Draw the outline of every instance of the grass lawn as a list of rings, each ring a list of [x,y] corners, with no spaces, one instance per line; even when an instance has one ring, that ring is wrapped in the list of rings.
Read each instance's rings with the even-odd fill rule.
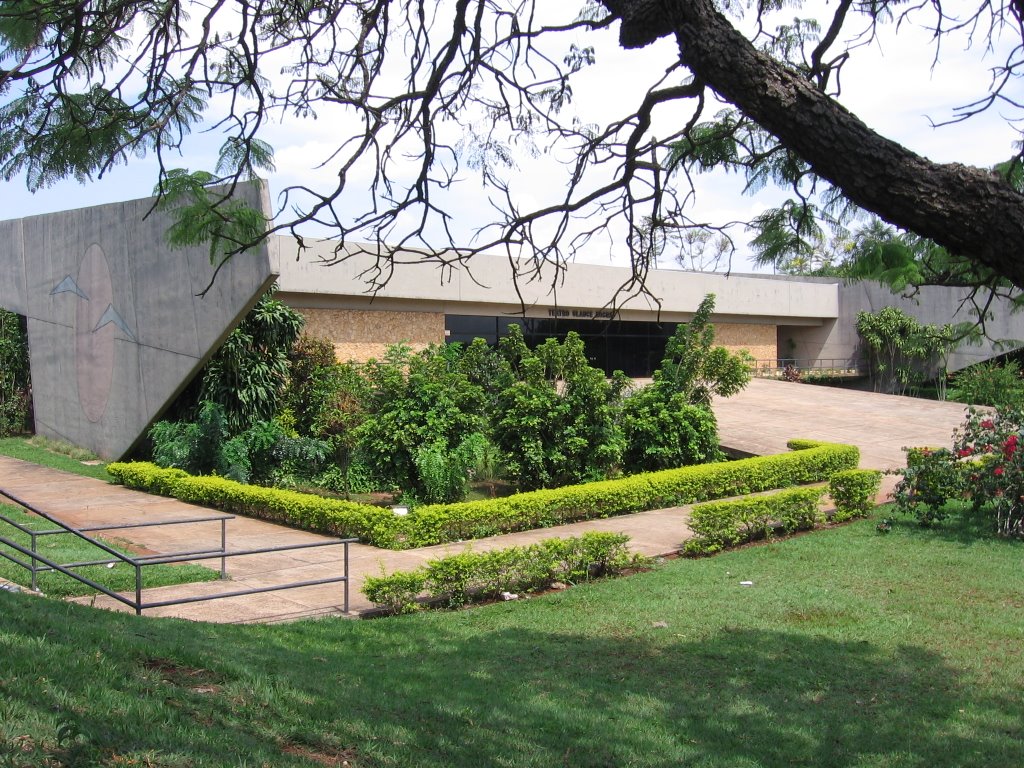
[[[195,766],[501,766],[985,766],[1024,766],[1024,544],[995,540],[955,522],[929,532],[897,520],[890,535],[877,534],[873,520],[700,560],[674,560],[654,571],[537,598],[467,610],[362,622],[333,619],[262,627],[220,626],[138,618],[0,592],[0,751],[0,765]]]
[[[72,535],[62,534],[38,538],[38,553],[60,564],[110,559],[106,552]],[[149,565],[142,569],[144,588],[218,579],[219,572],[199,565],[187,564],[183,565]],[[75,569],[76,572],[114,591],[135,590],[134,568],[118,562],[112,569],[105,566],[88,566]],[[65,575],[55,572],[46,572],[38,575],[38,587],[44,594],[55,597],[92,594],[96,591]],[[0,503],[0,513],[22,525],[33,530],[49,530],[55,528],[52,524],[17,507]],[[0,556],[0,577],[27,587],[31,584],[28,570]],[[0,535],[26,547],[30,546],[30,537],[0,520]],[[0,551],[8,552],[24,561],[28,559],[12,548],[0,544]],[[108,545],[126,554],[131,554],[123,545],[100,538]]]
[[[105,464],[84,464],[80,456],[89,456],[87,452],[68,445],[38,437],[10,437],[0,439],[0,454],[46,466],[79,475],[96,478],[112,482],[111,476],[106,472]]]

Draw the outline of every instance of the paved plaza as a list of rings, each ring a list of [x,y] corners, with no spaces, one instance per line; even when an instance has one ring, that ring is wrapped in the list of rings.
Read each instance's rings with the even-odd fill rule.
[[[946,444],[964,414],[962,405],[767,380],[754,380],[743,393],[714,403],[723,446],[744,454],[784,453],[789,438],[816,439],[858,445],[863,468],[892,469],[903,465],[903,446]],[[74,526],[165,520],[209,516],[211,510],[0,456],[0,487]],[[229,583],[219,581],[145,590],[145,602],[342,576],[341,547],[326,547],[228,559]],[[212,622],[268,622],[342,613],[342,584],[325,585],[147,610],[146,616],[170,616]],[[476,540],[471,545],[475,551],[526,544],[557,536],[576,536],[586,531],[609,531],[629,534],[633,551],[652,556],[675,553],[689,535],[687,506]],[[359,544],[350,544],[351,610],[354,615],[372,608],[359,591],[366,576],[414,568],[429,559],[463,551],[470,545],[458,543],[397,552]],[[116,536],[143,550],[162,553],[220,546],[219,522],[122,530]],[[227,523],[227,549],[231,551],[321,541],[327,538],[259,520],[237,517]],[[78,600],[103,607],[125,609],[120,603],[105,596]]]

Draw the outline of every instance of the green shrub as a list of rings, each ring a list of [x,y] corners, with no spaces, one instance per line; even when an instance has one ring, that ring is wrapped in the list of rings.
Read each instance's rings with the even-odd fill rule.
[[[359,539],[376,546],[397,549],[424,546],[551,526],[793,486],[825,481],[838,471],[856,467],[860,454],[855,446],[803,442],[809,447],[790,453],[636,475],[621,479],[538,491],[489,500],[415,507],[405,517],[396,517],[388,509],[283,490],[244,485],[219,477],[193,477],[176,470],[173,476],[153,465],[111,464],[107,470],[121,483],[233,512],[278,521],[306,529]]]
[[[175,497],[183,501],[213,507],[226,512],[240,514],[342,537],[353,537],[385,548],[400,548],[396,535],[395,517],[390,509],[287,490],[247,485],[217,476],[192,476],[177,469],[165,469],[143,462],[109,464],[108,471],[117,481],[129,487]]]
[[[459,351],[434,346],[414,355],[407,346],[391,346],[383,361],[372,360],[363,368],[370,386],[367,415],[354,432],[358,451],[372,468],[374,474],[402,490],[406,496],[430,502],[451,501],[464,496],[468,474],[475,462],[472,436],[484,430],[484,391],[459,371],[455,359]]]
[[[956,373],[953,385],[948,394],[949,399],[971,405],[981,405],[1005,408],[1021,407],[1024,403],[1024,385],[1019,364],[1015,361],[1009,360],[1004,364],[983,362],[965,368]]]
[[[824,492],[823,488],[795,488],[763,496],[750,497],[734,501],[724,501],[698,505],[692,509],[689,525],[695,536],[684,544],[686,554],[712,554],[726,548],[750,541],[770,537],[777,525],[786,533],[813,528],[820,518],[818,505]]]
[[[575,583],[620,572],[638,561],[627,550],[628,535],[590,531],[579,537],[564,539],[549,539],[533,545],[480,552],[469,551],[429,561],[422,567],[413,571],[399,571],[387,576],[367,578],[362,591],[371,601],[393,613],[407,613],[418,609],[417,597],[424,591],[428,601],[456,607],[475,601],[495,598],[504,592],[519,593],[546,588],[557,581]]]
[[[624,471],[632,473],[720,461],[722,457],[719,447],[716,418],[709,407],[689,404],[682,393],[668,395],[653,384],[628,396],[623,405],[621,421],[626,447],[623,456]]]
[[[177,468],[164,468],[150,462],[114,462],[107,465],[107,471],[113,477],[115,481],[127,487],[158,495],[175,496],[175,488],[178,481],[189,476],[184,470]]]
[[[384,576],[365,578],[362,590],[364,595],[372,602],[395,615],[415,612],[421,607],[416,597],[425,589],[426,576],[422,569],[413,571],[399,572]]]
[[[26,331],[23,317],[0,308],[0,437],[23,434],[27,429],[31,411],[31,389],[29,360]]]
[[[829,494],[835,504],[836,509],[833,518],[834,522],[843,522],[858,517],[866,517],[875,506],[875,500],[880,487],[882,473],[876,470],[860,469],[853,469],[839,472],[833,475],[829,482]]]
[[[504,361],[507,374],[494,379],[505,382],[493,397],[493,441],[501,449],[508,476],[521,491],[601,479],[618,463],[622,450],[621,434],[615,421],[621,389],[619,379],[609,383],[603,371],[589,365],[584,344],[578,333],[570,332],[562,343],[551,337],[533,350],[528,348],[518,325],[513,325],[499,343],[500,360]]]
[[[206,364],[202,376],[200,400],[215,402],[222,406],[228,430],[233,435],[243,432],[258,421],[269,421],[277,414],[288,378],[289,363],[288,354],[301,332],[304,322],[302,314],[272,297],[277,289],[276,285],[263,295]]]
[[[959,463],[953,453],[945,448],[919,448],[906,448],[907,466],[894,490],[894,499],[897,507],[901,512],[915,517],[921,525],[926,526],[944,519],[946,515],[944,507],[949,500],[960,497],[964,490],[964,466]]]

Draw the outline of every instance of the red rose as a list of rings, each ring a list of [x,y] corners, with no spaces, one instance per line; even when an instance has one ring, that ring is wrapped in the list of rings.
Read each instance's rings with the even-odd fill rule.
[[[1001,476],[1005,473],[1003,467],[997,467],[993,470],[993,474],[997,476]]]
[[[981,422],[980,426],[985,429],[991,429],[995,426],[992,420],[986,419]]]
[[[965,457],[969,456],[974,452],[969,448],[962,448],[956,453],[960,457]]]

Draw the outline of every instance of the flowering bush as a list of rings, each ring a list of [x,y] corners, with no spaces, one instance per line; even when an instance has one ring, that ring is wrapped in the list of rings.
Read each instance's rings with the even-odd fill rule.
[[[1024,425],[1024,409],[1009,408],[990,413],[971,409],[963,427],[954,434],[953,450],[959,462],[971,462],[963,468],[965,487],[969,493],[975,510],[990,509],[994,512],[997,531],[1003,535],[1024,535],[1024,445],[1020,444]]]
[[[943,518],[943,504],[954,498],[969,498],[975,511],[989,511],[994,514],[997,533],[1004,536],[1024,536],[1024,409],[1008,408],[993,412],[970,409],[963,425],[954,433],[952,449],[908,449],[908,467],[896,489],[897,505],[901,510],[915,515],[924,525]]]
[[[917,447],[905,449],[907,454],[907,468],[901,471],[902,477],[894,491],[894,499],[898,509],[905,514],[913,515],[923,527],[939,521],[947,517],[944,508],[948,501],[963,496],[963,473],[956,457],[947,448],[929,448]]]

